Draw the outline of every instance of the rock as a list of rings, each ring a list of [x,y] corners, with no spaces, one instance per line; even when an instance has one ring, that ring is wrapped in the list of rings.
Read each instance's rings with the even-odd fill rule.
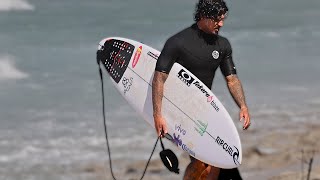
[[[154,169],[149,171],[151,172],[149,173],[155,174],[159,174],[165,169],[161,170],[163,169]]]
[[[258,146],[254,148],[254,152],[261,156],[271,155],[277,153],[277,150],[273,148],[269,148]]]
[[[126,174],[137,173],[137,170],[133,168],[129,168],[126,170]]]

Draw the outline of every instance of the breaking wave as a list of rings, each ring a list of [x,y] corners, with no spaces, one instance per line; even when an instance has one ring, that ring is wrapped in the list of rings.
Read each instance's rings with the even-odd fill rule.
[[[31,11],[35,9],[34,5],[30,4],[28,1],[24,0],[1,0],[0,3],[0,11]]]
[[[15,79],[20,79],[27,78],[29,75],[21,71],[15,67],[14,59],[12,57],[8,56],[0,56],[0,80]]]

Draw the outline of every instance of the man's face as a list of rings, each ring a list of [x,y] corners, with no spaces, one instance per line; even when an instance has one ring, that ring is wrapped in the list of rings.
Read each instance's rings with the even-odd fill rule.
[[[207,31],[210,33],[214,34],[218,34],[220,28],[224,25],[224,21],[226,17],[226,15],[222,15],[220,16],[216,19],[207,18],[203,19],[207,22],[205,22]]]

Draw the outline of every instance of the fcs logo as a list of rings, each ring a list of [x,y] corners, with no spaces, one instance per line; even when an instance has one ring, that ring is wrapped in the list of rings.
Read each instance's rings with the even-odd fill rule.
[[[187,73],[184,69],[181,69],[178,74],[178,78],[182,81],[188,86],[190,86],[194,80],[194,78]]]

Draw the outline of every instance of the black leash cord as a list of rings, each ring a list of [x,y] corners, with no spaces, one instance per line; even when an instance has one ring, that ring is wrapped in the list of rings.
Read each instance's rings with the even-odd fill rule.
[[[107,128],[105,114],[105,103],[104,90],[103,77],[102,72],[99,61],[98,59],[97,61],[99,68],[99,73],[101,82],[102,98],[102,103],[103,119],[105,135],[107,147],[108,150],[109,162],[111,173],[112,176],[114,180],[116,180],[115,176],[114,175],[112,166],[111,153],[110,151],[108,137],[107,132]],[[141,178],[140,180],[142,180],[145,174],[150,161],[157,145],[158,141],[160,137],[160,135],[157,139],[151,154],[149,159],[147,163]]]

